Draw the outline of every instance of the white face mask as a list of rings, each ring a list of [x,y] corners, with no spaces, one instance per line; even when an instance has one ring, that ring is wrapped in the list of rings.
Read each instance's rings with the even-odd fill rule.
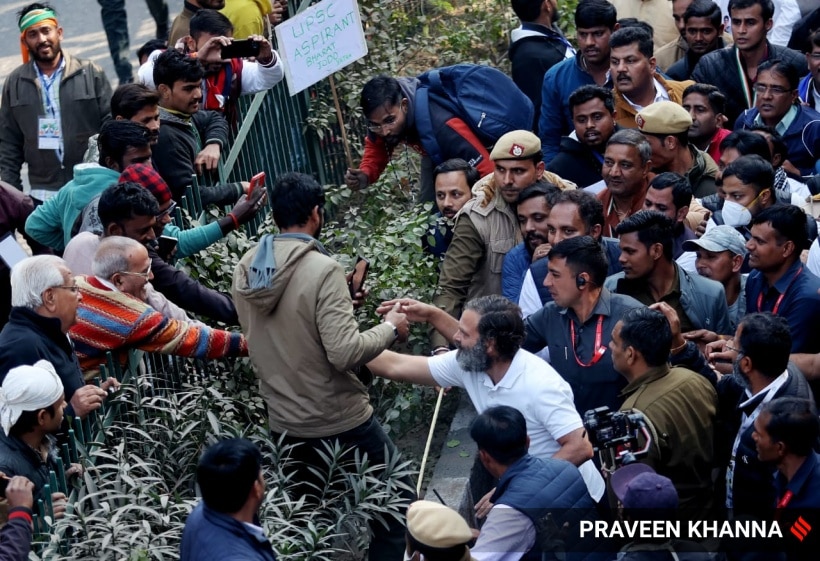
[[[749,209],[738,203],[733,201],[725,200],[722,211],[722,216],[725,224],[734,227],[747,226],[750,222],[752,217]]]
[[[404,561],[415,561],[415,556],[416,552],[411,553],[413,554],[407,552],[405,548],[404,557]],[[424,558],[419,553],[418,557],[420,561]]]

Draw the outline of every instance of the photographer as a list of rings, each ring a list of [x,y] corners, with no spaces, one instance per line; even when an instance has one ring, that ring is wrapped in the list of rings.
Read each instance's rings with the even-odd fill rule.
[[[640,460],[673,481],[680,497],[681,508],[710,508],[712,501],[712,480],[714,428],[717,405],[717,395],[710,382],[697,373],[682,367],[670,367],[668,363],[672,341],[672,332],[669,322],[661,312],[647,308],[637,308],[626,311],[613,330],[609,345],[614,368],[626,378],[628,383],[620,395],[625,399],[620,410],[637,409],[643,413],[657,438],[646,456]]]
[[[267,39],[261,36],[250,36],[247,42],[237,42],[236,46],[244,46],[250,49],[255,44],[259,48],[251,61],[246,58],[222,56],[222,48],[233,43],[233,25],[228,18],[216,10],[200,9],[191,18],[189,35],[182,38],[176,45],[187,53],[193,53],[202,64],[206,74],[202,80],[202,109],[218,111],[224,114],[231,124],[235,125],[237,112],[236,103],[240,95],[249,95],[271,88],[284,78],[284,69],[280,58]],[[138,71],[138,80],[154,89],[154,63],[161,50],[152,53]]]

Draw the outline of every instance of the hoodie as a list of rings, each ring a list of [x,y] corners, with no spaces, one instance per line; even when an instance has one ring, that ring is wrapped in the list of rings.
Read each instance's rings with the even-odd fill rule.
[[[260,383],[260,391],[267,405],[271,431],[299,438],[325,438],[350,430],[367,421],[373,413],[366,386],[359,380],[355,371],[391,345],[394,339],[393,328],[383,323],[360,333],[343,269],[335,260],[326,254],[317,240],[303,235],[263,236],[259,244],[243,256],[234,272],[232,291],[239,318]]]
[[[86,205],[110,186],[118,183],[121,172],[92,163],[84,163],[74,166],[74,178],[58,191],[55,196],[36,208],[26,221],[25,229],[27,234],[40,243],[61,252],[65,249],[72,236],[72,230]]]

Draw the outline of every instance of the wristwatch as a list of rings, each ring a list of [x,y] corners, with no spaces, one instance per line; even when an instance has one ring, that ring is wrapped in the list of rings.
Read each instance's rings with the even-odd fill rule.
[[[397,339],[399,336],[399,332],[397,326],[392,323],[392,322],[386,320],[383,322],[391,327],[392,327],[394,335],[394,339]]]

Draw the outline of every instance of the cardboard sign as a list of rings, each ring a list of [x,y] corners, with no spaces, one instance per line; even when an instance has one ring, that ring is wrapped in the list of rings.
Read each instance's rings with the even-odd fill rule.
[[[368,53],[358,7],[356,0],[325,0],[312,6],[301,13],[275,27],[278,49],[283,61],[287,83],[292,96],[361,58]]]

